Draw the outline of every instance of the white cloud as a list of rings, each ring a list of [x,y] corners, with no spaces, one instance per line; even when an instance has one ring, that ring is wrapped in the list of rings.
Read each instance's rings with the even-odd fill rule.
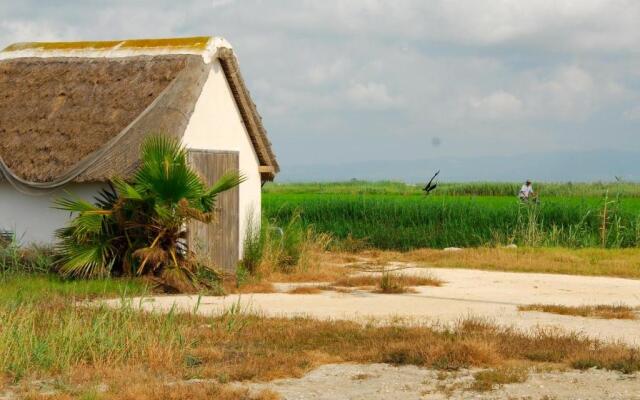
[[[563,66],[552,72],[551,76],[538,78],[529,84],[527,98],[527,106],[530,113],[539,117],[578,118],[586,116],[597,104],[597,96],[601,89],[594,81],[590,74],[582,68],[575,66]]]
[[[308,72],[308,79],[311,84],[315,85],[319,85],[342,79],[350,66],[350,64],[347,60],[340,58],[327,63],[313,65]]]
[[[624,112],[623,114],[626,119],[633,121],[640,121],[640,105],[638,105],[625,111]]]
[[[498,90],[482,96],[469,96],[467,103],[472,117],[497,120],[520,119],[522,124],[534,121],[551,121],[558,120],[566,122],[574,121],[578,122],[590,117],[593,113],[632,98],[630,91],[611,78],[596,71],[592,72],[578,65],[562,65],[549,70],[525,71],[512,77],[509,90]]]
[[[110,1],[101,5],[84,1],[46,2],[28,0],[0,3],[0,48],[14,41],[47,40],[71,40],[213,34],[226,37],[236,49],[245,78],[283,163],[291,163],[310,156],[300,150],[302,131],[307,145],[312,141],[318,157],[339,148],[327,138],[327,129],[344,139],[370,131],[367,153],[357,157],[382,158],[401,131],[407,156],[424,157],[419,151],[425,137],[443,137],[439,152],[447,152],[449,142],[459,144],[451,153],[457,155],[513,151],[519,144],[534,142],[550,148],[596,148],[612,142],[640,146],[638,132],[617,130],[607,134],[620,140],[607,141],[597,127],[606,126],[609,118],[638,120],[640,97],[640,1],[630,0],[401,0],[283,0],[276,2],[260,0],[195,0],[178,3],[172,0]],[[487,138],[502,137],[499,144],[487,145]],[[372,112],[371,118],[363,118],[363,112]]]
[[[211,4],[213,8],[224,7],[232,4],[236,1],[234,0],[211,0]]]
[[[504,91],[498,91],[481,98],[470,98],[469,103],[472,113],[472,114],[480,118],[491,119],[506,119],[519,116],[522,112],[523,105],[521,100],[512,94]]]
[[[70,33],[68,29],[60,28],[54,24],[23,20],[2,20],[0,23],[0,35],[6,41],[0,47],[2,48],[11,43],[16,42],[37,40],[44,41],[49,41],[58,40],[62,37],[68,37]]]
[[[385,84],[374,82],[368,82],[366,83],[353,83],[347,90],[346,94],[349,100],[356,106],[360,108],[371,109],[384,109],[397,107],[400,103],[400,99],[390,95]]]
[[[515,45],[530,48],[596,52],[633,51],[640,40],[640,3],[635,0],[476,0],[403,0],[326,0],[324,1],[300,1],[281,8],[273,7],[268,14],[256,13],[254,18],[262,20],[269,19],[273,22],[298,32],[316,32],[320,30],[333,34],[351,34],[366,35],[374,40],[392,37],[407,40],[434,40],[454,44],[492,46]]]

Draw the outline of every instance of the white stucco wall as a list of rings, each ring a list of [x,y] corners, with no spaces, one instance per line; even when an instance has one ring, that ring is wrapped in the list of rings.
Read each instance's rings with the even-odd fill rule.
[[[261,180],[259,172],[259,162],[225,76],[220,63],[216,60],[212,64],[209,76],[203,88],[183,137],[183,142],[187,148],[209,150],[230,150],[239,152],[239,164],[241,172],[248,178],[239,187],[240,236],[240,255],[242,256],[242,248],[249,218],[253,217],[253,224],[259,224],[261,209]]]
[[[99,184],[74,184],[65,186],[64,190],[60,190],[50,194],[41,196],[32,196],[23,194],[14,189],[7,181],[1,181],[0,186],[0,230],[15,232],[18,241],[23,244],[50,244],[54,242],[54,234],[55,230],[65,225],[69,218],[69,214],[63,211],[52,208],[53,199],[67,196],[66,190],[74,196],[91,201],[103,185]]]

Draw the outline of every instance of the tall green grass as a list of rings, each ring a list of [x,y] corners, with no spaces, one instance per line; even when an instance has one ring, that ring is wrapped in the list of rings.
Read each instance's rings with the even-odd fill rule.
[[[134,296],[150,293],[150,287],[140,280],[114,278],[108,278],[88,280],[72,280],[62,278],[56,275],[42,274],[6,274],[0,280],[0,304],[33,302],[53,298],[62,298],[77,300],[105,297]]]
[[[55,275],[26,273],[24,269],[0,275],[0,374],[17,380],[29,373],[63,373],[74,366],[109,362],[122,363],[141,357],[140,352],[151,351],[153,345],[171,346],[180,340],[180,330],[176,330],[176,324],[166,316],[149,316],[141,314],[128,306],[113,310],[86,306],[83,301],[99,297],[119,297],[148,294],[148,287],[139,281],[118,279],[81,280],[64,280]]]
[[[275,272],[290,273],[307,269],[309,265],[308,253],[314,250],[323,250],[327,248],[331,240],[331,236],[323,233],[317,234],[313,228],[303,223],[299,214],[295,210],[278,226],[273,224],[270,219],[264,218],[259,229],[252,224],[248,224],[249,228],[244,239],[243,259],[240,265],[242,269],[253,275],[261,275]]]
[[[477,246],[514,243],[531,246],[604,247],[632,247],[640,244],[640,199],[619,197],[615,199],[591,197],[543,197],[540,205],[523,205],[515,197],[479,196],[409,196],[398,194],[375,195],[357,194],[299,194],[268,192],[263,197],[263,213],[277,225],[284,225],[295,215],[299,213],[301,221],[307,226],[313,226],[317,231],[330,233],[337,239],[364,239],[372,246],[379,248],[405,250],[422,247]],[[606,201],[607,209],[603,232],[603,208]]]
[[[148,285],[141,280],[127,279],[102,279],[86,280],[66,279],[55,273],[53,252],[50,248],[30,246],[22,247],[14,240],[0,242],[0,304],[7,302],[19,303],[25,301],[33,301],[55,297],[63,297],[73,299],[124,295],[122,294],[139,295],[149,292]]]
[[[147,285],[140,281],[118,279],[68,280],[52,273],[52,255],[50,249],[29,247],[22,248],[14,241],[0,243],[0,375],[9,376],[16,380],[29,373],[50,372],[60,373],[80,364],[103,362],[107,359],[118,359],[124,362],[130,357],[138,357],[129,344],[147,340],[157,340],[157,338],[136,337],[136,331],[131,329],[143,316],[127,307],[113,311],[102,311],[81,305],[77,302],[98,297],[111,297],[148,294]],[[166,332],[160,330],[161,337],[174,333],[175,326],[167,326]],[[160,329],[167,325],[158,320],[157,324]]]
[[[0,240],[0,279],[5,275],[9,275],[17,273],[40,274],[48,273],[52,271],[53,259],[53,254],[51,248],[33,246],[27,247],[21,247],[18,242],[14,240],[8,241]]]
[[[264,193],[273,194],[361,194],[371,195],[375,194],[418,195],[423,195],[422,188],[424,184],[411,184],[393,181],[383,181],[371,182],[354,180],[345,182],[288,183],[270,183],[264,186]],[[543,196],[558,197],[602,197],[608,194],[612,196],[640,198],[640,183],[630,182],[556,183],[544,182],[540,183],[534,182],[534,189]],[[450,195],[457,196],[466,195],[489,196],[516,196],[522,184],[515,182],[482,182],[452,183],[440,182],[432,195]]]
[[[63,373],[74,367],[82,365],[97,365],[106,364],[123,365],[131,360],[148,359],[152,353],[171,353],[172,347],[184,348],[184,324],[179,324],[176,315],[142,314],[133,308],[125,306],[114,310],[42,302],[36,303],[29,302],[17,307],[0,306],[0,318],[2,325],[0,332],[0,374],[11,376],[14,380],[18,380],[28,373],[45,373],[52,374]],[[174,360],[178,363],[183,360]]]

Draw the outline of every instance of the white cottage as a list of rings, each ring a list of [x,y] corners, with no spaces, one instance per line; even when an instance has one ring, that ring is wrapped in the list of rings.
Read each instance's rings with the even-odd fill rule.
[[[197,225],[190,227],[190,244],[212,255],[219,266],[232,267],[242,255],[242,239],[251,219],[259,223],[262,183],[273,179],[279,169],[260,117],[245,85],[231,46],[224,39],[209,37],[93,42],[20,43],[5,48],[0,54],[0,230],[14,234],[23,243],[50,243],[54,237],[54,231],[65,224],[70,215],[51,207],[52,199],[64,195],[64,190],[89,200],[113,176],[130,176],[138,164],[139,147],[146,134],[161,133],[180,139],[189,150],[191,162],[207,180],[212,181],[230,169],[240,169],[248,178],[240,187],[220,196],[218,222],[211,226]]]

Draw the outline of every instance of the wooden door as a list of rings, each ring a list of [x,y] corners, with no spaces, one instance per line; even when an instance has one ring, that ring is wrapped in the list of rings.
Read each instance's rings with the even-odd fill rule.
[[[189,248],[196,252],[200,257],[206,257],[215,267],[230,272],[235,272],[235,268],[239,258],[239,188],[237,187],[218,195],[215,207],[215,217],[213,222],[208,224],[192,221],[188,228],[188,242]],[[239,153],[235,151],[189,150],[189,161],[207,183],[211,185],[227,172],[239,170]]]

